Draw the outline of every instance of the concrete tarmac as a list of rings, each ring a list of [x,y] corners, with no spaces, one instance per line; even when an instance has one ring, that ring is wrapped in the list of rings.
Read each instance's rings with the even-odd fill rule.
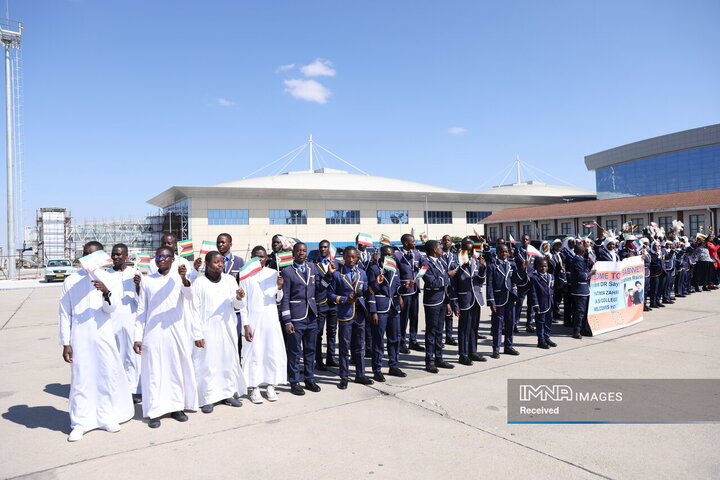
[[[524,332],[516,336],[517,357],[506,356],[471,366],[458,365],[456,347],[447,347],[445,357],[456,365],[435,375],[424,371],[424,353],[401,354],[401,366],[408,374],[408,378],[387,377],[388,382],[367,387],[351,383],[346,391],[337,390],[337,372],[318,372],[322,392],[296,397],[282,386],[278,402],[255,405],[245,399],[243,408],[217,406],[213,414],[191,413],[186,424],[165,417],[159,430],[148,429],[137,406],[135,418],[124,424],[121,432],[91,431],[80,442],[68,443],[69,421],[67,410],[70,369],[62,360],[58,338],[57,315],[60,284],[28,284],[25,288],[4,289],[4,281],[0,286],[0,362],[3,374],[0,389],[0,478],[215,478],[431,478],[551,478],[555,479],[602,478],[720,478],[720,424],[507,425],[507,378],[718,378],[720,367],[720,292],[698,293],[646,315],[640,324],[591,338],[573,340],[563,326],[553,326],[558,347],[550,350],[536,349],[536,336]],[[488,308],[482,308],[482,333],[489,334]],[[491,353],[489,339],[480,341],[481,354]]]

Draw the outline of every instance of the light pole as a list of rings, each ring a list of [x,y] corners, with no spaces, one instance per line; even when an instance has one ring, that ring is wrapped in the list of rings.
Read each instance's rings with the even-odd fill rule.
[[[428,199],[431,195],[431,193],[428,193],[423,195],[425,199],[425,219],[426,229],[425,233],[427,236],[427,238],[430,238],[429,233],[429,218],[428,203]]]

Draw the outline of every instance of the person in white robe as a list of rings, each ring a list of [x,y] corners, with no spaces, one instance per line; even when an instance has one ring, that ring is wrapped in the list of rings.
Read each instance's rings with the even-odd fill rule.
[[[189,420],[183,410],[196,411],[198,406],[197,389],[188,330],[184,322],[184,311],[191,310],[192,290],[185,265],[176,266],[174,252],[170,247],[160,247],[156,252],[155,259],[158,269],[158,273],[147,275],[140,284],[140,289],[136,321],[134,349],[141,357],[141,386],[143,397],[143,416],[149,418],[148,427],[157,429],[160,425],[160,417],[168,413],[176,420],[182,422]],[[178,270],[178,276],[171,273],[172,268]]]
[[[238,408],[243,405],[234,395],[244,395],[247,389],[242,373],[238,356],[237,317],[235,310],[240,308],[244,292],[239,288],[235,278],[223,272],[224,266],[224,257],[217,251],[212,251],[205,256],[205,274],[197,278],[193,284],[193,313],[192,332],[194,346],[192,354],[198,391],[199,404],[203,413],[211,413],[218,402]]]
[[[140,391],[140,356],[135,353],[133,347],[137,305],[137,287],[134,282],[134,277],[137,272],[137,268],[127,265],[128,257],[128,247],[124,244],[115,244],[111,251],[111,257],[113,261],[113,267],[107,269],[108,273],[122,285],[122,296],[116,303],[116,307],[111,314],[114,327],[116,342],[134,404],[141,402]]]
[[[104,429],[112,433],[121,429],[120,424],[134,417],[134,409],[120,356],[116,345],[111,314],[122,297],[121,286],[101,268],[90,274],[82,269],[68,276],[62,287],[59,309],[59,325],[60,343],[63,347],[63,359],[71,365],[71,378],[69,400],[69,412],[72,430],[67,441],[79,441],[85,432],[96,429]],[[99,242],[93,241],[84,245],[83,256],[103,248]]]
[[[247,384],[251,388],[250,399],[253,403],[263,403],[259,388],[262,384],[267,386],[266,394],[268,401],[277,401],[277,395],[274,386],[287,383],[287,356],[281,326],[278,320],[277,304],[282,298],[282,279],[277,270],[265,267],[267,256],[266,250],[259,245],[252,250],[252,257],[258,257],[264,268],[257,273],[240,281],[240,287],[245,291],[245,298],[240,309],[244,324],[243,352],[242,367]]]
[[[191,263],[185,258],[180,256],[177,247],[178,237],[173,233],[165,233],[161,238],[161,246],[171,247],[175,255],[175,268],[170,272],[176,275],[177,273],[177,267],[180,265],[185,265],[187,269],[187,278],[192,284],[199,275],[199,270],[202,262],[200,258],[196,259]],[[150,274],[158,273],[158,268],[156,262],[151,262],[147,272]]]

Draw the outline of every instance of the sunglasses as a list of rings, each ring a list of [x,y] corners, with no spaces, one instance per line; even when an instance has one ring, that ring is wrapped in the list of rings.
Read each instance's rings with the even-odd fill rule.
[[[160,260],[164,259],[171,258],[171,256],[166,254],[158,254],[160,255],[155,255],[155,259]]]

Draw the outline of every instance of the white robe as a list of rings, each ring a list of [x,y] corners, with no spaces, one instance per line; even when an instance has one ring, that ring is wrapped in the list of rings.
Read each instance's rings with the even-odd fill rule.
[[[181,278],[178,271],[179,265],[185,265],[187,270],[186,277],[190,282],[192,284],[198,276],[198,270],[194,269],[193,264],[184,258],[175,254],[172,266],[170,268],[168,275],[175,277],[178,282],[181,282]],[[187,308],[183,312],[183,320],[187,333],[186,337],[190,343],[188,344],[189,351],[192,351],[193,343],[191,339],[192,319],[191,309],[192,303],[188,301]],[[148,275],[157,274],[159,269],[153,257],[148,270]]]
[[[241,301],[236,299],[237,281],[231,276],[222,272],[219,283],[214,283],[205,276],[199,277],[193,285],[193,305],[194,313],[192,335],[194,340],[205,339],[205,348],[193,347],[192,353],[198,390],[199,406],[213,404],[225,399],[233,397],[236,393],[244,395],[247,389],[241,370],[238,352],[237,317],[235,309],[241,307]]]
[[[240,282],[240,286],[246,292],[240,311],[243,322],[249,326],[253,335],[253,342],[248,342],[243,338],[242,354],[243,353],[242,367],[248,387],[256,387],[264,384],[278,385],[287,383],[287,359],[282,330],[278,318],[277,302],[282,299],[283,291],[277,289],[278,271],[268,268],[263,268],[260,272]]]
[[[196,383],[191,355],[190,341],[185,321],[185,310],[191,310],[192,287],[184,287],[179,277],[170,273],[163,275],[158,273],[145,276],[141,281],[134,341],[142,341],[141,370],[141,385],[143,397],[143,415],[152,419],[174,411],[197,410],[198,404]]]
[[[86,431],[124,422],[134,417],[134,408],[120,356],[115,341],[113,323],[110,315],[122,297],[121,285],[103,270],[97,270],[90,276],[83,269],[67,277],[62,287],[59,310],[60,344],[73,346],[73,362],[71,366],[71,386],[69,398],[69,411],[72,428],[78,427]],[[111,292],[109,305],[90,281],[94,279],[102,281]]]
[[[110,267],[107,272],[122,284],[122,299],[116,303],[116,309],[111,313],[115,334],[115,339],[131,393],[140,393],[140,374],[141,358],[133,351],[134,334],[137,306],[137,297],[134,280],[135,274],[139,273],[135,268],[127,266],[124,271],[116,271]]]

